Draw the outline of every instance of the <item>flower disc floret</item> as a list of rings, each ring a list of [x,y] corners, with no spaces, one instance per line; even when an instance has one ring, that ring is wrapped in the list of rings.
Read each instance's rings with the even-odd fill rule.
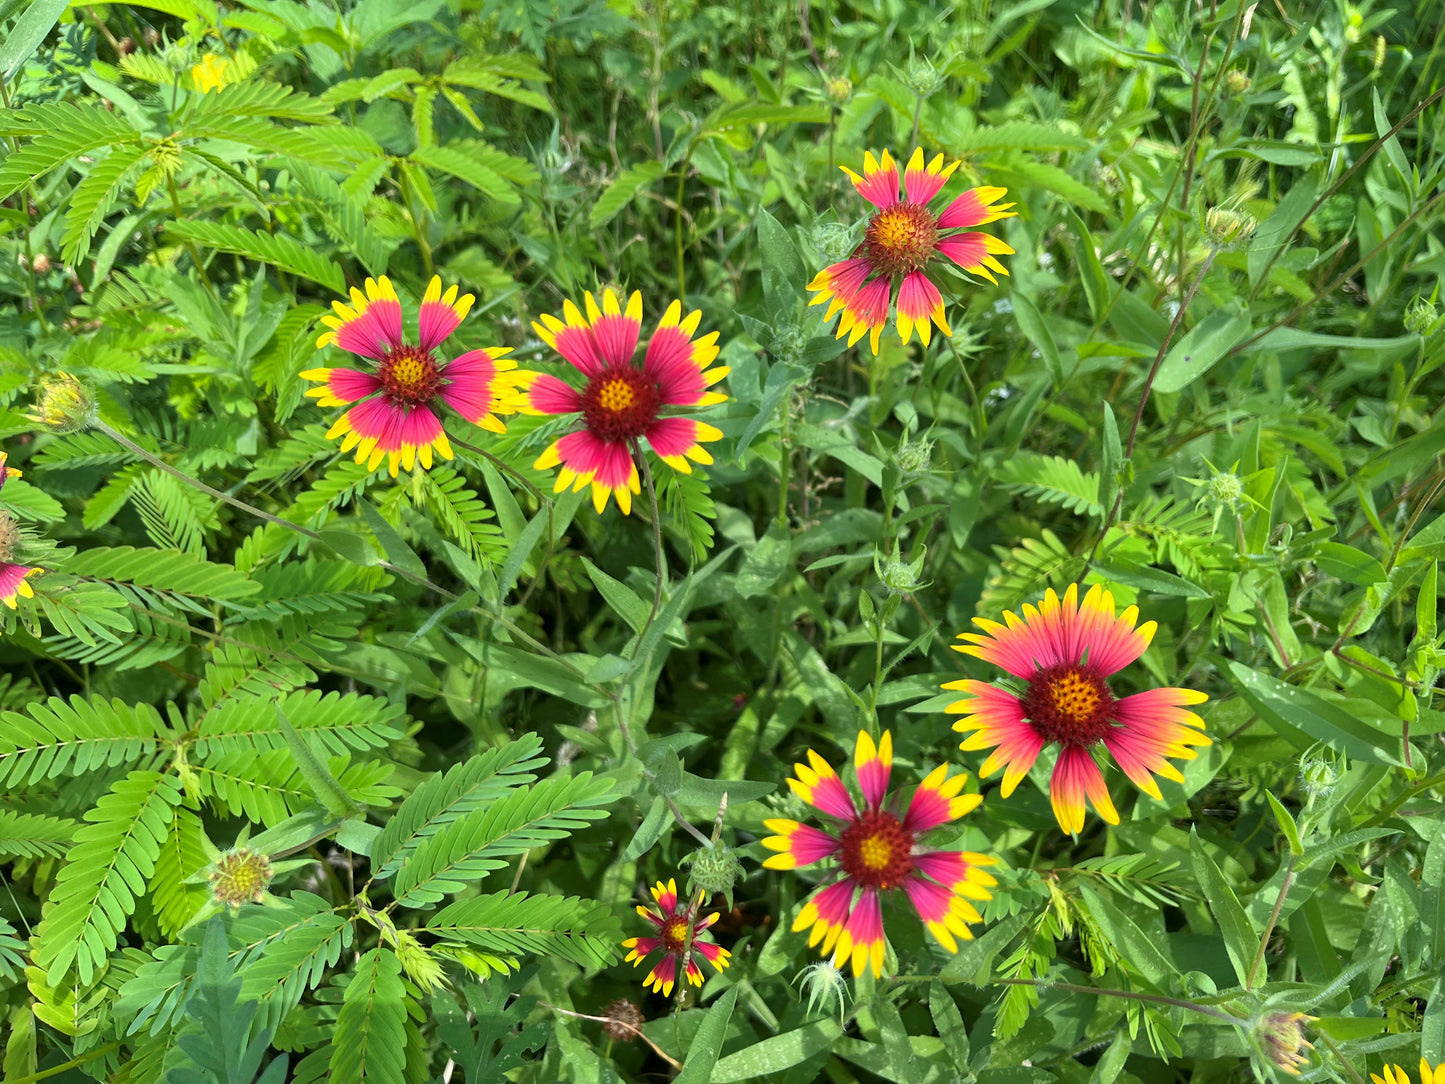
[[[624,960],[639,966],[647,956],[661,948],[662,957],[644,980],[644,987],[670,996],[676,982],[678,967],[686,948],[690,928],[692,932],[692,942],[685,969],[688,982],[694,986],[702,986],[703,974],[697,959],[704,958],[719,972],[730,964],[730,953],[718,945],[699,937],[721,917],[715,912],[699,919],[692,904],[680,908],[675,879],[665,885],[660,880],[651,890],[657,909],[639,905],[635,910],[653,925],[657,935],[630,938],[622,942],[622,947],[630,949]]]
[[[926,164],[922,149],[915,149],[900,180],[898,165],[886,149],[879,160],[865,153],[863,176],[843,167],[859,193],[875,207],[864,236],[850,258],[831,264],[816,275],[807,288],[816,293],[811,305],[829,303],[826,320],[841,312],[836,336],[847,335],[850,347],[867,334],[873,354],[878,352],[881,333],[893,308],[896,313],[898,335],[906,345],[916,328],[920,341],[927,347],[934,324],[945,335],[952,335],[944,314],[943,296],[930,272],[931,265],[948,260],[966,271],[995,282],[994,274],[1009,274],[996,257],[1015,252],[1006,242],[974,228],[1015,215],[1012,204],[998,204],[1006,189],[982,186],[962,193],[937,214],[928,207],[960,164],[959,160],[945,166],[942,153]]]
[[[590,485],[594,506],[600,514],[614,496],[623,514],[630,513],[633,495],[641,492],[635,454],[640,454],[643,440],[662,461],[684,474],[693,471],[690,461],[707,465],[714,461],[702,443],[721,439],[721,431],[695,418],[677,415],[676,411],[724,402],[727,396],[707,390],[728,374],[727,366],[710,367],[719,354],[716,331],[695,339],[702,314],[696,311],[683,318],[681,301],[670,304],[647,344],[640,365],[636,359],[642,321],[642,295],[635,291],[624,306],[609,288],[598,299],[588,292],[582,309],[567,300],[561,318],[546,314],[532,325],[539,337],[562,356],[583,380],[582,389],[549,374],[537,377],[528,390],[526,409],[534,414],[576,416],[579,425],[553,442],[534,463],[536,470],[559,468],[553,490],[579,492]]]
[[[850,965],[856,977],[866,969],[881,976],[885,949],[881,907],[882,894],[902,890],[934,938],[949,952],[957,952],[957,939],[971,939],[969,924],[983,921],[972,901],[987,900],[996,879],[982,868],[995,859],[975,852],[935,851],[919,843],[924,834],[969,812],[979,804],[980,796],[962,793],[968,775],[949,777],[947,765],[934,769],[905,802],[887,795],[892,763],[892,737],[886,730],[876,745],[867,733],[859,731],[853,762],[863,801],[861,807],[834,769],[812,749],[807,752],[808,764],[798,763],[788,785],[802,800],[839,823],[828,831],[792,820],[772,819],[763,822],[775,835],[763,839],[763,847],[775,852],[763,864],[772,870],[801,868],[833,858],[838,862],[834,877],[806,903],[792,926],[795,931],[809,930],[809,946],[822,944],[822,955],[839,968]]]
[[[419,305],[416,342],[404,338],[402,305],[389,278],[367,279],[362,290],[352,288],[349,305],[333,301],[333,313],[321,318],[328,330],[317,340],[318,348],[335,346],[369,362],[369,369],[317,368],[300,374],[319,385],[306,392],[323,407],[348,406],[326,435],[342,438],[342,452],[356,451],[356,461],[375,471],[385,460],[392,478],[400,469],[431,468],[434,454],[449,460],[454,456],[438,413],[443,403],[472,424],[499,434],[506,430],[498,415],[516,412],[520,390],[534,375],[517,369],[515,362],[504,357],[511,351],[494,347],[467,351],[449,361],[440,360],[438,350],[465,318],[475,300],[471,294],[461,295],[455,285],[443,292],[440,277],[433,277]]]
[[[1002,623],[975,618],[982,633],[964,633],[953,649],[997,665],[1024,684],[1021,692],[968,678],[942,686],[969,694],[944,710],[965,716],[953,728],[968,735],[962,750],[992,749],[978,773],[983,778],[1004,767],[1001,795],[1008,798],[1047,744],[1059,747],[1050,785],[1051,802],[1060,828],[1073,834],[1083,828],[1086,799],[1107,822],[1117,824],[1118,817],[1094,754],[1103,745],[1133,783],[1156,800],[1163,800],[1155,775],[1182,782],[1183,776],[1168,758],[1194,759],[1196,746],[1210,745],[1201,718],[1186,708],[1207,701],[1205,693],[1179,688],[1154,689],[1118,699],[1106,679],[1138,659],[1148,647],[1156,627],[1154,621],[1136,626],[1139,611],[1133,606],[1116,616],[1113,595],[1095,584],[1080,602],[1077,585],[1070,585],[1062,599],[1050,589],[1038,606],[1025,605],[1022,619],[1008,611]]]

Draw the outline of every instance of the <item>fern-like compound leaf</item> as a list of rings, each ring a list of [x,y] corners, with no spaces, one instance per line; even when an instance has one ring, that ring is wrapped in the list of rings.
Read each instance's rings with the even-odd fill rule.
[[[384,948],[376,948],[362,956],[345,991],[332,1045],[330,1076],[331,1084],[403,1084],[406,1058],[406,995],[399,961],[394,953]]]
[[[182,791],[177,777],[138,769],[117,782],[84,818],[91,823],[76,832],[75,843],[50,895],[51,907],[38,931],[35,958],[51,985],[57,985],[75,967],[82,983],[88,985],[108,954],[115,949],[118,935],[152,875]]]
[[[1102,517],[1104,511],[1099,503],[1099,478],[1096,472],[1085,474],[1074,460],[1058,456],[1046,456],[1028,452],[1020,452],[1006,461],[1000,470],[1000,480],[1008,486],[1046,503],[1053,503],[1080,514]]]
[[[308,690],[287,695],[280,702],[294,729],[314,747],[328,755],[379,747],[401,738],[402,706],[377,697]],[[238,698],[221,701],[202,718],[193,754],[202,764],[208,758],[241,749],[254,752],[285,748],[285,738],[281,732],[274,699]]]
[[[548,956],[559,956],[583,966],[601,968],[616,961],[621,927],[607,906],[581,898],[500,892],[455,902],[433,915],[428,922],[428,930],[497,953],[512,955],[534,954]]]
[[[600,807],[612,801],[612,779],[596,778],[585,772],[575,777],[555,776],[527,788],[512,791],[448,825],[422,842],[395,876],[394,889],[398,905],[416,907],[438,902],[443,896],[461,891],[467,883],[507,864],[504,859],[561,838],[606,814]]]
[[[121,701],[74,696],[68,701],[54,698],[27,706],[28,715],[7,711],[0,714],[0,783],[15,787],[63,775],[79,776],[100,768],[148,762],[162,751],[165,726],[159,714],[149,704],[127,705]]]
[[[163,932],[174,938],[194,918],[210,894],[207,884],[187,884],[187,879],[208,865],[207,841],[200,817],[190,810],[181,807],[176,813],[156,860],[155,869],[150,881],[150,897],[153,911]]]
[[[540,756],[541,738],[529,733],[512,742],[469,759],[443,774],[437,773],[417,787],[393,814],[372,846],[370,857],[378,879],[389,877],[423,841],[447,826],[507,792],[535,779],[534,770],[546,764],[546,758]]]
[[[47,856],[52,857],[61,856],[68,850],[76,829],[75,823],[68,819],[36,814],[23,814],[8,810],[0,810],[0,858],[27,858]]]

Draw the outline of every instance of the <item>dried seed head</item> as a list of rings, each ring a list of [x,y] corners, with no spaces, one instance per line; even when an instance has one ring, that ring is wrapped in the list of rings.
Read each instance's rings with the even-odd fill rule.
[[[237,908],[246,902],[260,903],[264,898],[273,873],[268,857],[241,846],[216,858],[208,877],[212,885],[213,898],[218,902]]]
[[[16,520],[7,512],[0,510],[0,564],[8,564],[14,556],[20,539],[19,526]]]
[[[608,1005],[604,1014],[608,1019],[603,1025],[603,1030],[613,1039],[622,1042],[630,1042],[636,1035],[645,1018],[638,1006],[626,999],[617,999]]]
[[[715,894],[724,894],[731,909],[734,884],[743,871],[733,849],[719,843],[709,847],[699,848],[690,858],[689,894],[699,888],[706,894],[704,899],[709,899]]]

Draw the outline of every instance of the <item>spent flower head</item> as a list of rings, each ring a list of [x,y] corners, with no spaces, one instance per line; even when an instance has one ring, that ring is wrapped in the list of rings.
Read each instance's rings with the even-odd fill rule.
[[[639,1006],[624,998],[619,998],[610,1003],[603,1014],[607,1018],[603,1026],[604,1032],[611,1038],[620,1042],[630,1042],[635,1038],[646,1019]]]
[[[27,419],[58,433],[71,433],[85,430],[94,424],[98,416],[96,400],[85,385],[68,373],[61,372],[41,379],[35,413],[26,415]]]
[[[1243,211],[1222,207],[1212,207],[1207,210],[1205,218],[1204,231],[1211,245],[1223,249],[1245,241],[1256,231],[1257,223],[1254,217]]]
[[[847,976],[827,959],[808,964],[794,976],[794,980],[808,999],[808,1014],[813,1014],[821,1008],[830,1014],[837,1012],[840,1024],[846,1020],[846,1005],[849,995]]]
[[[1252,1034],[1264,1056],[1272,1065],[1291,1075],[1299,1075],[1299,1067],[1308,1063],[1309,1057],[1299,1051],[1314,1048],[1305,1038],[1305,1022],[1316,1019],[1301,1012],[1272,1011],[1263,1014],[1256,1020]]]
[[[723,894],[730,910],[733,906],[734,885],[743,870],[734,850],[720,842],[707,847],[702,847],[683,860],[683,864],[691,866],[687,887],[689,894],[701,890],[707,900],[717,894]]]
[[[259,903],[264,900],[267,888],[274,875],[268,856],[243,846],[224,853],[215,860],[206,878],[211,882],[213,899],[217,902],[235,908],[247,902]]]

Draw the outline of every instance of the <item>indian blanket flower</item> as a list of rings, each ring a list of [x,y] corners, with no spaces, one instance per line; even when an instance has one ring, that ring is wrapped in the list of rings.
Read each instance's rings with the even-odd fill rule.
[[[932,324],[951,337],[942,296],[928,269],[944,259],[996,283],[993,273],[1009,274],[995,256],[1013,254],[1014,250],[1000,239],[983,232],[963,232],[1014,215],[1012,203],[998,204],[1007,189],[981,186],[960,194],[937,214],[928,206],[960,164],[958,159],[945,167],[942,153],[926,164],[922,149],[915,149],[903,175],[901,199],[899,168],[886,149],[879,162],[866,152],[863,177],[843,167],[859,193],[875,207],[864,237],[852,257],[822,269],[806,288],[817,293],[810,304],[830,303],[826,320],[842,310],[836,337],[847,335],[850,347],[867,333],[873,353],[877,355],[882,328],[887,324],[895,283],[897,331],[906,345],[915,329],[925,347],[930,341]]]
[[[698,935],[710,928],[720,917],[717,911],[697,920],[692,903],[680,910],[675,880],[670,879],[666,886],[660,881],[650,890],[658,910],[638,905],[636,911],[656,928],[658,936],[636,937],[622,941],[622,947],[631,949],[624,961],[638,965],[650,954],[661,947],[663,954],[644,981],[644,986],[670,996],[676,980],[678,962],[682,957],[691,926],[692,942],[686,966],[687,981],[694,986],[702,986],[703,976],[697,957],[705,958],[718,972],[729,966],[730,952],[718,945],[700,940]]]
[[[1059,826],[1072,834],[1083,828],[1086,796],[1100,816],[1113,825],[1119,821],[1093,750],[1101,743],[1132,782],[1156,800],[1163,800],[1154,775],[1182,782],[1183,776],[1166,758],[1195,758],[1194,746],[1210,745],[1202,720],[1186,708],[1208,700],[1203,692],[1162,687],[1117,699],[1106,679],[1142,656],[1156,631],[1155,621],[1135,627],[1139,611],[1132,605],[1116,617],[1113,595],[1095,584],[1079,603],[1076,583],[1060,599],[1051,588],[1038,606],[1024,605],[1022,620],[1011,612],[1004,613],[1005,624],[974,618],[984,634],[968,633],[958,637],[968,643],[953,649],[997,665],[1025,684],[1020,692],[977,680],[952,681],[942,687],[969,694],[945,711],[965,715],[953,728],[968,735],[962,750],[992,749],[978,773],[983,777],[1004,766],[1001,795],[1009,796],[1047,744],[1060,747],[1050,784],[1051,801]]]
[[[497,414],[515,413],[517,386],[531,375],[516,370],[516,363],[503,357],[511,351],[493,347],[468,351],[449,361],[439,360],[436,351],[465,318],[475,299],[452,285],[443,294],[440,277],[433,277],[419,307],[417,342],[404,339],[402,306],[390,280],[366,278],[364,291],[351,289],[350,306],[334,300],[334,314],[321,318],[328,330],[317,339],[317,347],[335,346],[373,363],[374,372],[348,368],[316,368],[299,375],[320,385],[306,392],[323,407],[350,406],[328,431],[328,438],[342,437],[341,451],[357,449],[356,460],[374,471],[385,458],[392,478],[400,469],[431,468],[434,453],[448,460],[454,456],[437,411],[444,403],[467,421],[498,434],[506,431]]]
[[[865,731],[859,731],[853,760],[864,803],[861,809],[836,771],[812,749],[807,752],[808,764],[797,763],[789,785],[802,800],[837,822],[824,831],[789,819],[768,819],[764,825],[776,835],[763,839],[763,847],[776,852],[762,863],[770,869],[802,868],[832,857],[838,859],[836,878],[808,901],[793,924],[794,932],[811,928],[809,946],[822,942],[821,953],[840,969],[850,962],[855,977],[869,967],[875,977],[881,975],[885,943],[881,907],[882,895],[902,889],[929,930],[949,952],[957,952],[957,939],[972,939],[969,924],[983,921],[970,900],[988,900],[996,878],[978,867],[993,864],[994,859],[979,853],[931,850],[919,842],[924,833],[961,817],[979,804],[981,796],[961,793],[968,773],[948,778],[947,764],[934,769],[917,788],[905,807],[899,794],[886,801],[892,762],[892,733],[885,731],[877,745]]]
[[[33,591],[26,578],[41,570],[37,567],[25,566],[12,561],[20,541],[19,527],[13,516],[0,509],[0,602],[12,610],[17,608],[17,597],[33,598]],[[0,470],[3,470],[3,456],[0,456]]]
[[[635,362],[642,320],[641,294],[634,291],[624,309],[610,289],[603,292],[600,308],[590,291],[584,298],[585,315],[569,299],[563,307],[563,320],[547,314],[532,325],[539,337],[572,365],[586,381],[580,390],[549,374],[536,377],[528,389],[528,408],[543,415],[578,415],[579,427],[556,439],[535,462],[536,470],[560,467],[553,491],[561,492],[570,484],[577,493],[590,484],[594,506],[601,514],[612,495],[624,514],[630,513],[633,495],[641,492],[633,450],[643,438],[659,458],[681,473],[692,473],[689,460],[706,465],[714,461],[701,442],[721,439],[721,431],[697,419],[668,413],[677,408],[701,407],[725,401],[726,395],[706,390],[728,374],[728,366],[709,367],[719,354],[716,331],[694,339],[702,315],[697,310],[683,318],[681,301],[671,302],[651,337],[640,365]]]
[[[16,468],[8,466],[8,456],[4,451],[0,451],[0,489],[2,489],[9,478],[17,478],[21,476],[21,471]]]
[[[1408,1072],[1397,1064],[1385,1067],[1383,1076],[1371,1072],[1371,1080],[1376,1084],[1412,1084]],[[1426,1058],[1422,1057],[1419,1066],[1419,1084],[1445,1084],[1445,1063],[1438,1064],[1432,1071]]]

